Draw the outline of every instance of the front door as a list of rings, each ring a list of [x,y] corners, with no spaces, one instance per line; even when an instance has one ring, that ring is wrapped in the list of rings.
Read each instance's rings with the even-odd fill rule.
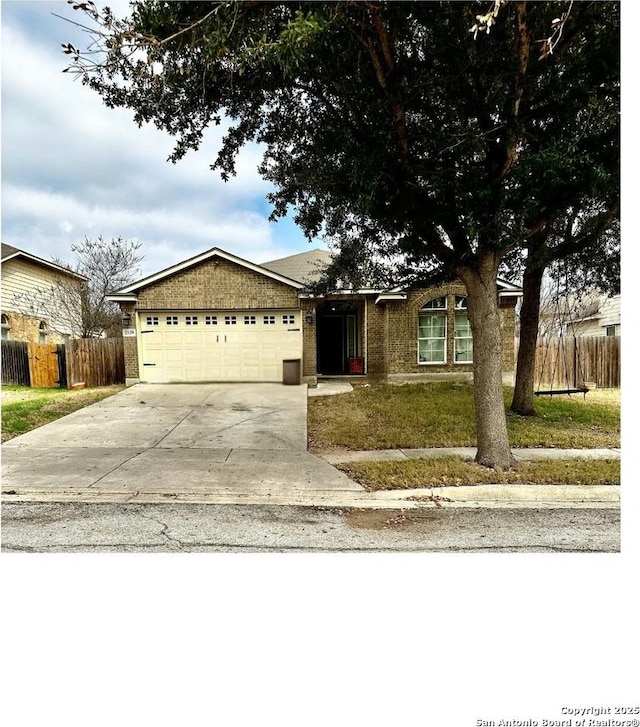
[[[348,358],[357,356],[357,328],[355,307],[351,304],[338,301],[330,301],[317,308],[316,314],[317,336],[317,373],[323,375],[343,375],[349,372]]]
[[[318,374],[343,374],[346,370],[346,366],[344,346],[344,315],[328,315],[317,318],[317,358]]]

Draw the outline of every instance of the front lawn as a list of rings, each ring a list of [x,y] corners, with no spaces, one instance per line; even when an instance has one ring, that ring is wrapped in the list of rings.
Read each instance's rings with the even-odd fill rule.
[[[471,384],[453,382],[436,382],[419,384],[362,386],[347,394],[309,399],[308,408],[309,447],[316,450],[336,448],[354,450],[432,448],[476,445],[473,391]],[[369,490],[488,484],[523,484],[606,485],[620,483],[620,463],[618,459],[596,460],[572,459],[519,462],[512,471],[497,472],[456,457],[438,457],[403,461],[364,462],[340,465],[340,469]],[[582,448],[620,447],[620,390],[596,390],[584,395],[540,397],[535,401],[536,416],[518,417],[507,410],[514,391],[505,387],[505,404],[510,443],[513,447]]]
[[[123,385],[102,386],[78,390],[71,390],[55,388],[34,388],[19,386],[2,386],[2,443],[10,439],[110,396],[124,389]]]
[[[338,448],[357,450],[476,446],[476,436],[472,384],[457,382],[434,382],[417,384],[361,386],[348,394],[310,398],[308,404],[309,445],[312,450]],[[505,387],[505,404],[510,443],[515,447],[600,448],[620,447],[620,390],[595,390],[585,395],[538,397],[535,402],[536,416],[522,417],[508,412],[513,393],[512,387]]]
[[[558,460],[539,460],[531,462],[519,462],[513,470],[500,472],[488,469],[473,462],[465,461],[458,457],[438,457],[427,459],[413,459],[406,461],[365,462],[341,465],[337,467],[369,491],[486,484],[589,485],[611,485],[620,483],[620,460],[582,460],[578,459]]]

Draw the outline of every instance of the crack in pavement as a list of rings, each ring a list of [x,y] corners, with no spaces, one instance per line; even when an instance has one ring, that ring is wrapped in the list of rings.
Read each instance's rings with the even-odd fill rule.
[[[148,450],[137,451],[137,452],[124,460],[108,471],[103,474],[94,481],[87,485],[87,489],[92,487],[117,470],[121,467],[134,459],[138,456]]]
[[[172,434],[175,429],[183,423],[193,412],[196,408],[193,408],[179,421],[164,435],[156,442],[152,446],[147,449],[157,448],[166,438]]]
[[[180,540],[169,535],[169,525],[157,517],[147,515],[140,511],[136,513],[145,519],[154,522],[161,527],[159,534],[169,543],[173,544],[175,543],[179,549],[183,549],[185,546]]]

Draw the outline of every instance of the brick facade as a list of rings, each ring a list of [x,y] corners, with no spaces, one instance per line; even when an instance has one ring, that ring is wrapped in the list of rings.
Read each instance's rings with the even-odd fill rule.
[[[300,303],[297,289],[225,259],[215,257],[150,284],[137,292],[137,303],[121,303],[122,314],[129,312],[135,325],[135,311],[182,310],[194,310],[300,309]],[[124,340],[125,367],[127,383],[132,383],[140,379],[137,338],[127,336]],[[315,357],[311,353],[305,357],[305,365],[313,365],[315,374]],[[303,331],[303,337],[308,338],[307,326]]]
[[[136,311],[284,309],[299,309],[301,313],[303,344],[302,376],[304,381],[315,385],[317,373],[316,310],[326,299],[300,297],[300,289],[221,257],[212,257],[198,264],[159,279],[137,290],[137,303],[121,302],[122,313],[131,312],[133,327]],[[423,305],[433,298],[447,295],[449,303],[446,310],[449,332],[454,330],[454,295],[465,295],[465,287],[459,282],[436,287],[409,291],[406,300],[382,300],[377,303],[378,293],[334,297],[353,304],[357,313],[358,354],[366,360],[366,377],[375,380],[402,378],[438,378],[456,376],[472,377],[473,364],[455,364],[453,335],[447,335],[446,364],[422,364],[418,362],[418,316]],[[506,375],[513,375],[514,359],[515,297],[501,299],[503,342],[503,369]],[[135,337],[126,337],[124,341],[126,377],[131,382],[139,379],[138,343]],[[308,322],[304,319],[310,312],[312,321]]]
[[[303,380],[314,386],[316,380],[317,362],[316,334],[315,319],[315,301],[309,300],[302,300],[302,307],[303,345],[303,353],[302,372]],[[312,322],[306,323],[305,316],[310,313],[312,317]]]
[[[456,295],[465,296],[466,292],[463,283],[455,282],[437,287],[409,291],[406,300],[382,301],[376,303],[378,294],[356,296],[347,299],[356,306],[358,318],[359,352],[365,357],[367,379],[378,380],[446,378],[456,377],[472,379],[473,363],[454,363],[454,299]],[[422,306],[429,301],[442,296],[447,296],[447,330],[452,334],[447,336],[446,364],[426,364],[418,362],[418,320]],[[514,342],[516,297],[505,297],[500,300],[503,342],[503,369],[505,380],[511,381],[515,367]],[[313,350],[313,358],[306,362],[303,374],[310,377],[315,374],[316,349],[315,337],[311,331],[305,331],[305,359],[309,350]],[[336,300],[348,300],[343,296],[335,296]]]
[[[465,378],[470,378],[473,371],[473,363],[456,363],[454,355],[454,340],[453,336],[455,311],[453,302],[455,296],[466,296],[466,291],[462,283],[453,283],[432,288],[409,291],[406,301],[396,301],[385,303],[386,319],[384,329],[384,339],[381,346],[377,346],[375,351],[370,350],[369,369],[380,370],[390,376],[403,375],[440,378],[444,375],[459,375]],[[421,308],[429,301],[442,296],[447,297],[447,341],[446,364],[426,364],[418,362],[418,320]],[[515,297],[503,300],[500,308],[502,321],[503,349],[503,371],[507,374],[514,370],[514,361]],[[385,359],[381,361],[381,351]]]
[[[267,308],[300,308],[297,290],[285,284],[226,260],[215,258],[188,269],[176,273],[172,276],[149,286],[138,293],[137,310],[207,310]]]
[[[125,369],[125,379],[126,383],[133,383],[139,380],[139,365],[137,343],[137,338],[133,337],[124,337],[123,342]],[[135,321],[135,303],[121,304],[121,311],[123,316],[128,313],[131,317],[132,321]]]

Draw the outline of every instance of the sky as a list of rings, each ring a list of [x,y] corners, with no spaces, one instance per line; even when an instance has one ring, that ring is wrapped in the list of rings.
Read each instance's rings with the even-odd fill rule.
[[[206,135],[202,147],[175,164],[166,161],[174,146],[171,136],[148,125],[138,129],[130,110],[105,108],[99,95],[61,71],[69,64],[60,44],[70,42],[80,47],[88,36],[56,15],[78,21],[84,18],[64,1],[1,0],[2,41],[2,241],[47,259],[58,258],[71,264],[75,260],[70,246],[88,237],[121,238],[142,242],[140,276],[155,272],[216,246],[256,263],[325,246],[319,239],[310,244],[290,217],[273,224],[268,221],[270,208],[265,198],[271,187],[256,172],[262,154],[257,144],[246,148],[239,157],[237,176],[226,184],[210,169],[221,136],[217,128]],[[120,16],[127,15],[128,3],[119,0],[107,3]]]

